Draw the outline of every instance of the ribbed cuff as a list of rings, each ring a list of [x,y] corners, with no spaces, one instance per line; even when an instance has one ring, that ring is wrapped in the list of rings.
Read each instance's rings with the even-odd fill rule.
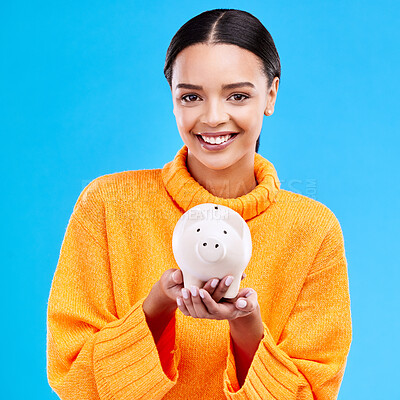
[[[232,337],[230,336],[228,348],[227,366],[223,375],[224,392],[227,398],[231,400],[247,400],[251,399],[268,400],[278,399],[281,400],[295,400],[298,391],[299,381],[298,373],[296,367],[287,355],[277,347],[264,321],[264,336],[259,345],[249,369],[243,386],[240,388],[237,378],[235,361],[233,347]]]
[[[171,380],[176,382],[177,376],[177,367],[179,363],[181,354],[179,349],[175,343],[175,334],[176,318],[174,313],[170,321],[164,330],[156,345],[164,372]]]
[[[160,355],[150,330],[147,324],[146,319],[142,306],[144,298],[133,306],[126,316],[109,324],[99,331],[94,346],[93,360],[95,376],[99,394],[102,399],[112,400],[132,398],[139,399],[160,399],[176,384],[179,374],[177,368],[180,357],[179,349],[173,346],[173,350],[169,351],[172,344],[166,345],[168,341],[174,334],[175,328],[171,322],[175,323],[175,317],[169,324],[159,342],[159,347],[165,350],[164,354]],[[164,360],[162,365],[160,357]]]

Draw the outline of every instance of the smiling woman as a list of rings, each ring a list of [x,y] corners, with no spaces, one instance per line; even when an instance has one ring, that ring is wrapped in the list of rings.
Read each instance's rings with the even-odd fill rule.
[[[178,54],[173,65],[171,88],[175,115],[179,132],[188,150],[187,166],[192,176],[204,187],[218,197],[235,198],[250,192],[257,184],[254,175],[254,150],[261,131],[264,114],[272,114],[276,98],[279,79],[275,77],[273,84],[269,86],[267,77],[261,67],[258,57],[251,52],[235,45],[227,44],[202,43],[189,46]]]
[[[256,61],[267,79],[267,86],[271,89],[273,85],[276,87],[271,99],[271,107],[267,110],[266,115],[272,115],[278,86],[278,82],[281,76],[281,70],[280,59],[273,40],[270,34],[261,22],[251,14],[244,11],[236,10],[224,10],[218,9],[202,13],[184,24],[177,32],[172,39],[167,52],[164,70],[164,74],[171,88],[172,86],[173,72],[177,73],[174,64],[178,54],[192,45],[199,44],[229,44],[234,45],[241,49],[248,50],[248,54],[256,55]],[[235,83],[227,86],[226,89],[236,89]],[[259,150],[259,137],[257,137],[256,152]],[[186,89],[196,89],[192,85]],[[250,87],[254,86],[250,82]],[[264,88],[263,92],[268,90]]]
[[[61,399],[223,399],[334,400],[338,395],[352,338],[352,331],[346,257],[341,226],[332,211],[313,199],[282,189],[274,165],[257,152],[263,118],[273,114],[280,80],[280,61],[272,37],[258,19],[243,10],[215,9],[196,16],[179,29],[168,48],[164,70],[171,91],[177,127],[184,144],[173,160],[158,169],[120,172],[99,177],[90,183],[78,198],[65,235],[48,302],[48,380]],[[246,272],[246,284],[232,300],[223,297],[235,277],[215,276],[200,287],[184,288],[182,271],[177,268],[171,245],[174,228],[183,213],[202,203],[214,203],[229,207],[240,214],[250,229],[253,251]]]

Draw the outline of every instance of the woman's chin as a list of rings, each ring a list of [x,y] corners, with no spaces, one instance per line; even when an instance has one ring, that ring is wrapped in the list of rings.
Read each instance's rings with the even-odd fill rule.
[[[212,152],[206,152],[202,149],[194,151],[190,151],[190,152],[188,156],[188,165],[197,168],[205,168],[211,171],[220,171],[225,170],[230,167],[234,164],[236,158],[232,152],[223,154],[221,152],[217,155]]]

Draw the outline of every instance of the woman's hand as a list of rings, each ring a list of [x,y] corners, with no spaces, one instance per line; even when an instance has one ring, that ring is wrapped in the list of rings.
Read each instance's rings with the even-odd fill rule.
[[[182,271],[178,269],[170,268],[164,272],[157,283],[159,292],[164,301],[172,307],[176,309],[176,297],[180,295],[182,287],[184,287],[183,282],[183,276]]]
[[[178,307],[184,315],[196,318],[200,318],[221,320],[223,319],[232,320],[249,315],[258,308],[257,294],[253,289],[249,288],[240,289],[237,296],[232,299],[222,299],[229,287],[224,284],[229,276],[225,276],[214,289],[212,285],[213,279],[209,280],[202,289],[192,286],[190,290],[182,288],[180,294],[176,298]]]
[[[179,269],[170,268],[164,272],[158,282],[154,285],[154,289],[159,293],[158,297],[163,299],[163,302],[167,308],[176,308],[177,304],[176,298],[182,295],[181,291],[184,287],[183,280],[183,272]],[[208,291],[213,296],[214,300],[218,302],[226,292],[229,287],[221,284],[217,288],[212,285],[213,281],[219,281],[215,278],[211,278],[203,287],[203,289]],[[242,279],[246,276],[243,273]]]
[[[176,303],[176,296],[179,295],[181,288],[183,288],[183,283],[182,274],[179,270],[179,274],[174,274],[177,270],[172,268],[165,271],[160,278],[153,286],[143,302],[142,306],[146,319],[147,324],[153,336],[155,344],[157,344],[166,327],[175,314],[177,306]]]

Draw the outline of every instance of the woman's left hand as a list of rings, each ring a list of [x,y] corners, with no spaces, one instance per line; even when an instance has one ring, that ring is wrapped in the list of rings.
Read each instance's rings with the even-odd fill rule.
[[[191,290],[185,289],[181,290],[187,294],[188,298],[186,299],[182,296],[177,297],[177,303],[178,307],[183,314],[195,318],[213,319],[220,320],[224,319],[231,320],[249,315],[256,310],[259,306],[257,298],[257,294],[255,290],[251,288],[246,288],[240,289],[237,296],[232,299],[227,299],[223,298],[220,302],[216,302],[207,290],[202,289],[192,286]],[[200,293],[204,294],[204,298],[200,297]]]

